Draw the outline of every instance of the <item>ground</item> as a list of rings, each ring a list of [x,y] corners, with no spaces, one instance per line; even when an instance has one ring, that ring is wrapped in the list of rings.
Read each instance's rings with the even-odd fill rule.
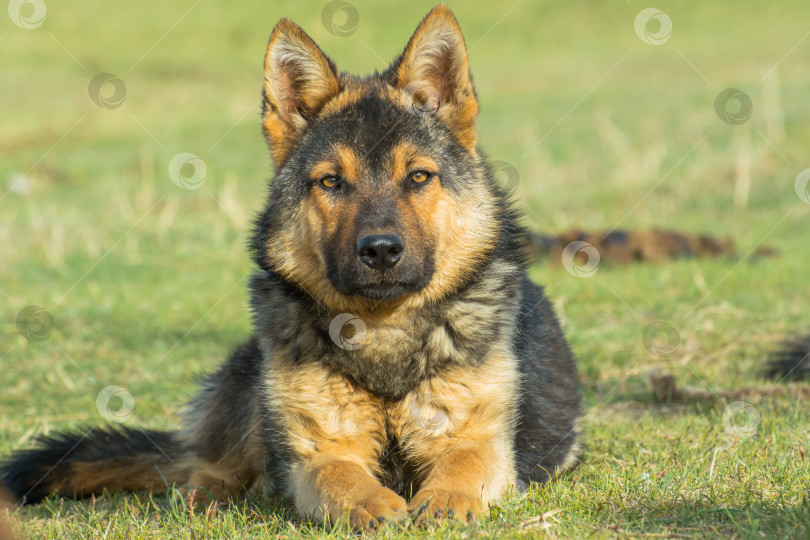
[[[422,530],[385,528],[381,537],[675,537],[802,538],[810,535],[810,420],[805,387],[777,390],[760,376],[764,360],[785,336],[810,331],[807,177],[810,115],[807,98],[810,6],[798,0],[769,3],[659,2],[663,16],[636,2],[603,2],[451,2],[465,33],[481,106],[480,142],[517,198],[531,228],[548,234],[576,226],[601,230],[661,227],[733,237],[738,257],[618,267],[602,261],[592,273],[545,262],[532,267],[532,277],[547,288],[579,360],[585,408],[583,464],[566,479],[503,500],[473,527],[448,524]],[[402,48],[431,2],[192,2],[92,2],[70,7],[55,2],[9,3],[10,17],[0,16],[0,104],[0,246],[0,456],[27,445],[40,433],[106,422],[170,429],[200,374],[215,367],[231,348],[249,335],[245,285],[251,266],[244,247],[252,214],[259,209],[272,168],[259,128],[259,98],[265,42],[276,19],[286,15],[302,25],[344,70],[362,72],[384,68]],[[140,494],[76,502],[55,499],[15,513],[16,526],[35,538],[178,538],[341,537],[347,529],[325,529],[299,520],[286,501],[254,499],[225,508],[188,514],[173,496]],[[646,383],[646,373],[657,366],[711,398],[659,404]],[[16,320],[26,306],[40,306],[39,314],[21,335]],[[183,167],[170,171],[172,159],[184,152],[200,157]],[[751,253],[765,244],[779,250],[779,257],[755,258]]]

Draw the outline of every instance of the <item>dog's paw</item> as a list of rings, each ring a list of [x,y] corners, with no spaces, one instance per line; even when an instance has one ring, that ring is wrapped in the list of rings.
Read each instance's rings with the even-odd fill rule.
[[[415,522],[422,523],[432,519],[455,519],[465,523],[477,517],[482,507],[482,501],[480,497],[470,495],[460,492],[436,489],[424,489],[419,491],[409,503],[408,508],[413,516]]]
[[[188,510],[192,511],[199,507],[205,507],[218,506],[222,504],[227,500],[227,496],[215,487],[210,488],[182,488],[178,489],[178,493],[182,498]]]
[[[372,491],[368,493],[349,510],[349,521],[352,527],[359,530],[377,530],[385,521],[401,522],[407,517],[407,508],[405,500],[392,491],[382,486],[378,486]]]
[[[228,481],[220,477],[205,471],[196,471],[188,481],[188,485],[178,490],[185,501],[187,506],[192,509],[198,505],[202,505],[207,507],[213,503],[219,504],[236,497],[244,491],[244,485],[237,480]]]

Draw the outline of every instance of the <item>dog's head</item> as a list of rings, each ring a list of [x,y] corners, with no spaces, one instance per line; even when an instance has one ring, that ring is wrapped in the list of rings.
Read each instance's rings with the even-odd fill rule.
[[[272,31],[265,59],[263,128],[277,170],[265,212],[259,217],[253,249],[260,266],[275,271],[333,309],[356,309],[358,305],[411,302],[419,304],[436,300],[463,285],[494,248],[499,230],[499,199],[476,147],[476,119],[479,108],[469,70],[467,53],[459,26],[450,10],[442,4],[433,9],[419,25],[402,54],[387,71],[362,78],[338,72],[334,64],[299,26],[283,18]]]

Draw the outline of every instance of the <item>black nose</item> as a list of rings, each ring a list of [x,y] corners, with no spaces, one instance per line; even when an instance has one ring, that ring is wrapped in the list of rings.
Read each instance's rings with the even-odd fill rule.
[[[402,241],[399,237],[391,234],[384,234],[380,235],[371,235],[363,237],[359,242],[357,248],[357,255],[360,260],[369,267],[375,270],[382,271],[392,267],[401,259],[404,248]]]

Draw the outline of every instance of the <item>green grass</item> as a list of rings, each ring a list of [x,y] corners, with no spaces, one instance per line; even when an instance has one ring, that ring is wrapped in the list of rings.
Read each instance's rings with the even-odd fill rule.
[[[806,401],[770,394],[760,374],[764,358],[783,336],[810,329],[809,208],[793,191],[796,174],[809,166],[808,51],[806,2],[662,2],[657,6],[673,18],[673,36],[661,47],[642,43],[632,28],[640,3],[524,2],[517,3],[451,2],[466,35],[481,105],[480,140],[490,158],[511,163],[521,176],[516,191],[531,227],[547,233],[575,226],[598,229],[667,227],[734,237],[742,260],[699,260],[616,268],[603,263],[592,278],[576,278],[557,265],[534,266],[532,276],[547,287],[578,358],[586,407],[584,464],[565,480],[505,499],[473,527],[446,524],[425,530],[386,528],[382,537],[474,537],[478,536],[803,538],[810,535],[810,414]],[[50,2],[43,26],[24,31],[0,15],[0,104],[0,370],[0,456],[27,445],[40,433],[105,422],[95,406],[100,390],[114,384],[132,394],[136,408],[126,424],[168,429],[175,424],[180,406],[195,392],[195,377],[217,365],[249,332],[244,278],[251,269],[244,247],[251,215],[259,209],[272,167],[257,122],[262,59],[268,33],[279,16],[287,16],[302,24],[343,69],[362,72],[380,69],[399,52],[431,3],[352,1],[360,17],[356,32],[346,38],[330,34],[320,22],[323,3],[92,2],[69,6]],[[18,528],[35,538],[170,538],[341,537],[348,531],[302,523],[286,501],[253,499],[215,512],[186,513],[172,496],[140,494],[78,502],[55,499],[14,513]],[[673,372],[679,383],[718,393],[746,387],[761,422],[751,438],[726,428],[721,415],[729,400],[658,405],[645,383],[644,373],[657,365]],[[208,174],[199,190],[183,191],[168,178],[168,163],[178,152],[193,152],[206,162]],[[749,121],[736,127],[722,122],[714,111],[715,96],[728,86],[744,90],[755,104]],[[88,83],[99,72],[112,72],[126,83],[126,99],[120,108],[104,110],[88,99]],[[48,340],[33,343],[18,335],[15,317],[27,305],[44,306],[56,323]],[[656,357],[643,346],[644,329],[658,319],[675,328],[680,345],[671,357]],[[778,248],[781,257],[754,261],[744,256],[761,243]]]

